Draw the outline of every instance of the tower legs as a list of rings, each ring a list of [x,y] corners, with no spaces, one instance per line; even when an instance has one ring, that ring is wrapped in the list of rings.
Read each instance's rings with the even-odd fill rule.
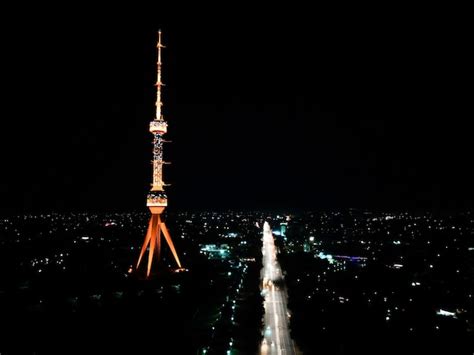
[[[140,263],[143,256],[150,241],[152,235],[151,231],[152,231],[153,218],[153,214],[151,219],[150,219],[148,227],[146,236],[143,244],[141,250],[137,264],[136,268],[138,269]]]
[[[176,262],[179,268],[181,268],[181,264],[176,251],[173,243],[169,233],[166,226],[164,222],[162,222],[161,225],[161,230],[162,230],[166,240],[172,252]]]
[[[165,224],[161,219],[160,214],[152,214],[148,227],[147,232],[144,243],[143,243],[139,257],[136,267],[138,269],[144,255],[149,245],[149,250],[147,266],[147,278],[150,274],[154,255],[156,246],[156,258],[158,262],[160,258],[161,248],[161,232],[162,232],[179,268],[181,268],[181,264],[173,243],[171,237]]]

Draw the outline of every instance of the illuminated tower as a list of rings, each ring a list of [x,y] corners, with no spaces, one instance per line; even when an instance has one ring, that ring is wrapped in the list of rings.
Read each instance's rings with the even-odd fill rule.
[[[167,131],[167,124],[162,114],[161,88],[163,84],[161,80],[161,49],[165,47],[161,44],[161,30],[158,33],[158,41],[157,80],[156,85],[157,89],[156,116],[154,120],[150,122],[149,130],[153,135],[153,180],[151,185],[151,189],[147,197],[147,205],[151,212],[151,216],[143,245],[138,260],[136,267],[138,269],[143,256],[148,248],[147,277],[150,275],[151,268],[154,256],[159,262],[161,249],[161,235],[162,233],[174,257],[179,268],[182,267],[166,225],[161,219],[161,215],[167,205],[167,197],[164,188],[165,185],[162,178],[162,168],[165,163],[163,160],[163,136]]]

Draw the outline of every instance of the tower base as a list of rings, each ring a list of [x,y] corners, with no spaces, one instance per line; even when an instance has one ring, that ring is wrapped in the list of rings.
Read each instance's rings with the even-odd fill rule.
[[[146,236],[140,254],[136,267],[137,270],[148,247],[149,249],[147,267],[147,277],[149,277],[153,260],[156,252],[156,260],[160,261],[161,245],[161,234],[162,232],[179,268],[182,268],[181,264],[170,235],[165,224],[161,219],[161,213],[164,209],[164,207],[149,207],[152,214],[149,223]]]

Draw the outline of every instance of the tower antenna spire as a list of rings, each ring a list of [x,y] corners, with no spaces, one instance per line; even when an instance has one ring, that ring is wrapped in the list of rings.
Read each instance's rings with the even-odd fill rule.
[[[161,39],[161,30],[159,30],[158,33],[158,38],[157,47],[158,51],[157,64],[157,80],[156,85],[157,89],[156,108],[156,115],[155,120],[159,120],[162,119],[162,106],[163,104],[161,100],[161,88],[163,85],[161,78],[161,68],[162,64],[161,59],[161,49],[166,47],[162,44]]]
[[[152,263],[155,257],[159,262],[161,249],[161,235],[163,235],[172,253],[179,268],[181,269],[181,264],[170,235],[164,222],[161,218],[161,214],[167,206],[167,196],[164,190],[165,185],[162,178],[163,154],[163,136],[167,131],[167,124],[163,117],[162,113],[161,88],[163,84],[161,80],[161,49],[165,48],[161,41],[161,30],[159,30],[157,46],[158,50],[157,67],[157,80],[156,85],[157,89],[156,110],[156,116],[150,123],[149,131],[153,134],[153,177],[150,191],[147,196],[147,205],[152,215],[150,219],[148,228],[136,267],[138,269],[145,253],[148,248],[147,277],[150,275]]]

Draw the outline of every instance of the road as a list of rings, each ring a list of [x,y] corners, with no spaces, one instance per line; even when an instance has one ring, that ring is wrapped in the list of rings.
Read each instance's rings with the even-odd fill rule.
[[[276,257],[276,250],[273,237],[270,226],[266,221],[263,228],[263,246],[262,250],[263,258],[263,268],[262,272],[263,290],[265,298],[264,302],[265,312],[264,338],[261,347],[260,355],[271,355],[276,354],[280,355],[287,354],[297,354],[294,344],[290,336],[288,324],[289,322],[289,313],[287,309],[287,295],[282,276],[282,271]]]

